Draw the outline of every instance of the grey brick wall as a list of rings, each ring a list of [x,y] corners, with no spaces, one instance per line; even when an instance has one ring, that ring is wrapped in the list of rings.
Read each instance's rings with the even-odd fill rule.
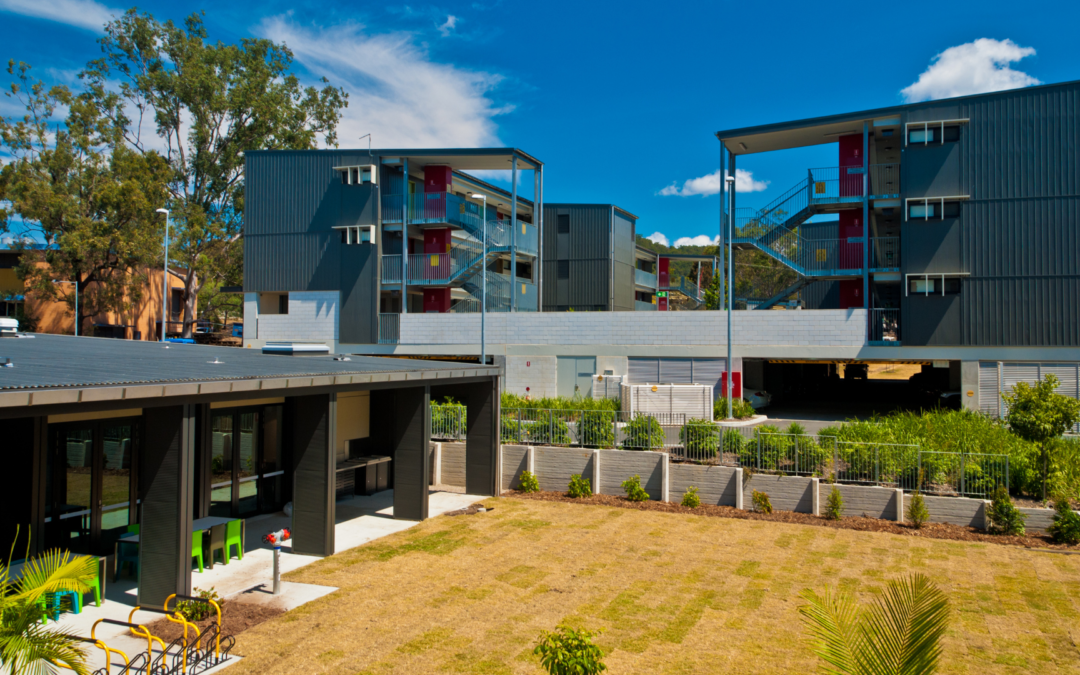
[[[542,446],[534,448],[535,456],[534,462],[541,490],[548,491],[567,491],[571,475],[578,474],[592,481],[593,471],[593,454],[591,450],[583,449],[547,447]]]
[[[245,301],[245,331],[250,325],[253,330],[245,333],[245,337],[273,341],[336,341],[338,337],[339,313],[339,294],[336,290],[329,292],[289,292],[288,315],[257,314],[257,322],[253,324],[248,316],[248,303]],[[251,309],[257,313],[257,302]]]
[[[513,356],[505,356],[505,391],[523,396],[527,394],[535,398],[557,396],[557,357],[551,356],[531,356],[527,357]]]
[[[702,504],[735,506],[737,486],[736,479],[737,473],[733,468],[716,466],[703,466],[672,463],[669,467],[669,500],[676,503],[680,502],[687,488],[691,486],[698,488],[698,495]]]
[[[785,510],[806,513],[813,513],[813,495],[811,491],[811,479],[807,477],[795,477],[754,474],[744,485],[744,505],[747,510],[752,510],[752,490],[768,493],[773,510]]]
[[[1047,528],[1053,523],[1054,509],[1032,508],[1019,508],[1019,511],[1026,516],[1025,527],[1027,531],[1036,532],[1046,532]]]
[[[651,499],[659,501],[662,497],[662,453],[642,451],[643,452],[610,450],[600,450],[600,494],[625,496],[621,483],[634,475],[639,475],[641,484],[649,494]]]

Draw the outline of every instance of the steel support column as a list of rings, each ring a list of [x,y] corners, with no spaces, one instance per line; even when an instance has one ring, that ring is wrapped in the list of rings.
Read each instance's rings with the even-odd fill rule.
[[[403,157],[403,172],[402,195],[403,202],[402,219],[402,258],[401,301],[401,314],[407,313],[407,287],[409,243],[408,232],[409,190],[409,178],[408,159]]]
[[[542,312],[543,266],[543,225],[542,166],[534,168],[534,190],[533,221],[538,233],[538,253],[534,263],[535,270],[533,277],[536,283],[537,293],[537,312]]]
[[[866,333],[866,342],[870,341],[870,323],[869,266],[870,229],[869,224],[869,187],[868,174],[869,166],[868,162],[869,128],[869,122],[863,122],[863,186],[862,190],[863,212],[863,278],[864,306],[867,310]]]
[[[517,249],[516,245],[518,228],[517,217],[517,192],[518,160],[516,154],[512,157],[511,164],[512,178],[511,197],[511,268],[510,274],[511,278],[511,295],[510,312],[516,312],[517,306],[516,300],[517,276],[516,272],[517,268]]]
[[[727,239],[726,231],[727,223],[727,216],[726,211],[727,207],[726,176],[726,160],[723,141],[721,139],[720,146],[720,234],[718,251],[722,259],[725,243]],[[726,309],[725,284],[725,279],[720,279],[718,285],[720,296],[720,303],[718,309],[722,310]],[[714,275],[716,266],[714,261]]]

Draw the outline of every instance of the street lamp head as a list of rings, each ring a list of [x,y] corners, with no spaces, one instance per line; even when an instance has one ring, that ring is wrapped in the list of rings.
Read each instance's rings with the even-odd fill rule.
[[[725,180],[729,184],[731,184],[735,182],[735,177],[730,175],[728,175]]]
[[[160,208],[155,211],[158,213],[162,213],[168,215],[169,215],[170,211],[164,208]]]

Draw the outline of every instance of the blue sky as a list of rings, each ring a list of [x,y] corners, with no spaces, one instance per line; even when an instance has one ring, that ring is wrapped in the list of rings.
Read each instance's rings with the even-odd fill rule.
[[[159,18],[179,21],[192,11],[203,10],[211,38],[230,42],[254,35],[286,42],[297,54],[297,72],[307,79],[324,75],[350,92],[350,105],[339,131],[341,147],[361,145],[357,137],[372,131],[376,147],[423,147],[516,146],[544,161],[546,201],[614,203],[640,216],[639,233],[661,232],[668,241],[717,233],[718,143],[712,135],[716,130],[877,107],[959,93],[1080,79],[1075,27],[1080,24],[1080,2],[910,2],[887,7],[856,3],[724,3],[452,2],[441,4],[239,2],[226,3],[149,2],[138,6]],[[70,82],[86,61],[97,56],[101,23],[127,7],[112,0],[0,0],[4,37],[0,57],[26,61],[48,82]],[[790,187],[809,167],[835,165],[834,145],[746,158],[738,165],[751,173],[740,177],[740,206],[760,205]],[[524,175],[525,191],[531,193],[532,176]],[[11,114],[10,104],[0,102],[2,114]]]

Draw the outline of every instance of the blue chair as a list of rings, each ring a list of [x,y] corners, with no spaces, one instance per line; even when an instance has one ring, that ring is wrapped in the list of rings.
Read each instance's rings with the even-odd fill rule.
[[[81,593],[74,591],[59,591],[47,594],[45,599],[46,605],[46,614],[54,621],[58,621],[61,611],[65,611],[64,604],[64,600],[67,600],[68,607],[66,611],[70,611],[76,614],[81,613],[82,603]]]

